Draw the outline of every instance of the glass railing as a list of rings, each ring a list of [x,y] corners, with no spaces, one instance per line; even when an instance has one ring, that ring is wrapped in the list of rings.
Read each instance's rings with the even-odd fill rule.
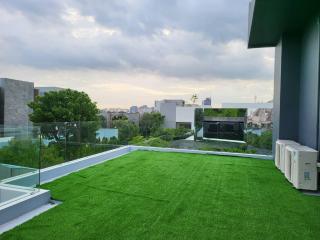
[[[163,128],[153,131],[146,136],[142,133],[138,136],[134,137],[129,143],[133,145],[163,147],[198,150],[243,153],[265,155],[272,155],[272,109],[224,109],[202,108],[194,108],[194,118],[190,117],[178,117],[186,120],[183,122],[170,123],[177,128]]]
[[[34,187],[39,184],[40,148],[40,130],[38,127],[26,126],[14,127],[4,126],[0,126],[0,184],[4,184],[12,186],[30,187]]]
[[[103,128],[99,122],[66,122],[64,123],[59,122],[47,123],[35,124],[39,128],[41,133],[40,160],[40,168],[44,168],[80,158],[117,148],[121,146],[118,141],[118,130],[111,128]]]
[[[120,147],[118,139],[118,129],[103,128],[99,122],[71,122],[61,123],[55,122],[53,123],[43,123],[25,127],[20,126],[16,127],[1,126],[0,131],[0,183],[6,183],[26,187],[34,187],[40,184],[40,180],[39,173],[41,169],[84,157],[103,152]]]
[[[1,126],[0,131],[0,183],[6,183],[24,187],[33,187],[39,184],[39,173],[41,169],[117,148],[128,144],[132,145],[189,149],[257,154],[272,155],[272,123],[271,119],[272,109],[242,110],[238,113],[231,111],[217,113],[200,108],[195,110],[195,116],[193,122],[186,122],[176,123],[176,128],[166,128],[162,126],[155,127],[150,123],[152,128],[126,120],[116,120],[110,125],[114,128],[107,128],[99,122],[56,122],[35,124],[27,127],[15,127]]]
[[[107,128],[99,122],[56,122],[36,124],[29,126],[12,127],[8,126],[0,126],[0,200],[0,205],[9,202],[8,196],[12,196],[12,201],[29,194],[28,189],[32,192],[40,183],[40,177],[41,169],[117,148],[127,144],[142,146],[165,147],[174,148],[245,153],[272,155],[272,133],[271,110],[246,111],[244,116],[212,116],[212,112],[207,117],[204,109],[196,109],[194,120],[187,122],[176,123],[176,128],[166,128],[162,126],[155,127],[151,121],[147,127],[127,120],[116,120],[110,125],[114,128]]]
[[[40,184],[41,169],[56,165],[62,163],[103,152],[120,147],[118,136],[118,129],[103,128],[100,122],[71,122],[59,123],[56,122],[52,123],[44,123],[27,126],[12,127],[10,126],[0,126],[0,206],[2,206],[27,196],[35,192]]]

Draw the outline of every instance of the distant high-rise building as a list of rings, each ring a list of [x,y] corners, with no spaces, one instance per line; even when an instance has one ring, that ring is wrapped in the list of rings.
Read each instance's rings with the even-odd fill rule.
[[[138,111],[138,107],[136,106],[131,106],[129,110],[129,113],[137,113]]]
[[[205,98],[202,102],[202,106],[212,106],[212,101],[210,97]]]
[[[139,114],[140,112],[140,116],[141,116],[145,113],[150,113],[154,111],[154,107],[149,107],[146,105],[142,105],[144,106],[140,106],[138,109]]]

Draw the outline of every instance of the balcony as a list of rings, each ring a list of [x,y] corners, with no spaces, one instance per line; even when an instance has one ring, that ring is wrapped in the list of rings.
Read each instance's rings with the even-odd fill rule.
[[[221,142],[214,140],[190,140],[190,135],[181,134],[181,140],[167,139],[160,135],[161,144],[150,137],[148,141],[133,143],[120,141],[121,129],[104,129],[96,122],[73,122],[71,123],[45,123],[30,127],[11,128],[3,127],[1,134],[4,140],[0,150],[2,174],[0,188],[17,193],[10,198],[4,198],[0,205],[0,217],[2,209],[34,199],[35,207],[27,212],[21,212],[16,217],[0,223],[1,239],[19,239],[26,236],[37,236],[37,239],[55,239],[65,237],[69,239],[110,237],[116,239],[136,239],[165,238],[182,239],[209,238],[214,235],[220,238],[258,238],[263,231],[266,238],[279,239],[283,236],[290,236],[290,240],[302,236],[308,240],[319,234],[316,219],[320,217],[320,211],[317,197],[305,195],[293,188],[274,165],[272,156],[238,150],[236,142]],[[178,142],[194,142],[191,148],[171,147]],[[44,211],[40,216],[37,209],[52,210]],[[207,149],[201,149],[202,144],[206,144]],[[22,223],[19,227],[11,228]]]

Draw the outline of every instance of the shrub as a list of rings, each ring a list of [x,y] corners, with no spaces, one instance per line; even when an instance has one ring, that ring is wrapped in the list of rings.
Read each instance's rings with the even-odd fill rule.
[[[139,134],[139,128],[134,123],[127,120],[118,120],[113,122],[114,126],[118,129],[119,133],[119,142],[123,144],[127,144],[129,141],[133,139],[133,137],[138,136]]]
[[[160,137],[162,140],[169,141],[183,139],[187,138],[187,137],[192,135],[192,131],[188,129],[184,128],[178,128],[174,129],[166,128],[165,129],[161,129],[157,130],[154,134],[151,135],[154,137]]]
[[[159,137],[144,138],[143,136],[136,136],[130,141],[130,145],[131,144],[142,146],[146,146],[161,147],[169,147],[169,142],[164,140]]]
[[[256,134],[249,132],[246,135],[246,140],[248,144],[258,148],[262,148],[271,150],[272,148],[272,130],[268,130],[263,132],[262,133],[260,136]]]
[[[260,146],[261,148],[270,149],[271,151],[272,147],[272,131],[270,130],[263,132],[260,137]]]
[[[142,136],[141,135],[133,137],[131,141],[129,141],[130,144],[137,145],[142,144],[145,140],[146,139]]]
[[[164,140],[160,138],[151,138],[144,142],[145,144],[145,146],[162,147],[169,147],[169,142]]]
[[[174,129],[164,128],[166,129],[159,129],[151,135],[154,137],[158,137],[165,141],[172,141],[174,139],[175,135]]]
[[[161,129],[164,122],[165,117],[160,114],[161,113],[155,112],[151,112],[153,113],[144,113],[141,118],[140,121],[139,125],[140,129],[140,133],[145,137],[149,137],[150,135],[154,135],[154,133]]]

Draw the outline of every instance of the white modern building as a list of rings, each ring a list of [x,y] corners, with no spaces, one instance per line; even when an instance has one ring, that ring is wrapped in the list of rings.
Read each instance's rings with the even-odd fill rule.
[[[161,113],[161,115],[165,116],[165,120],[164,125],[165,128],[175,128],[182,127],[194,130],[195,109],[200,107],[199,105],[193,104],[185,104],[185,100],[170,100],[166,99],[159,101],[155,101],[155,109],[156,111]],[[202,106],[205,107],[212,107],[210,106]]]
[[[162,113],[160,114],[164,116],[165,116],[165,120],[164,125],[165,128],[176,128],[177,126],[177,107],[184,107],[185,105],[185,101],[183,100],[177,100],[165,99],[163,100],[159,100],[155,101],[155,111]]]
[[[193,130],[194,128],[195,110],[198,107],[185,107],[177,106],[176,108],[175,115],[176,127],[183,127],[188,128]]]
[[[167,100],[155,101],[155,110],[165,117],[164,128],[174,128],[183,127],[188,128],[194,130],[195,126],[195,108],[211,108],[211,105],[205,105],[201,106],[197,105],[191,105],[185,104],[184,100],[171,100],[165,99]],[[252,114],[252,119],[259,123],[265,117],[271,118],[270,114],[272,113],[273,105],[272,101],[265,103],[221,103],[218,108],[228,108],[247,109],[249,118]],[[267,114],[255,116],[254,113],[256,113],[258,109],[264,109]]]
[[[173,105],[178,106],[183,106],[185,105],[185,101],[180,99],[176,100],[172,99],[166,99],[162,100],[156,100],[155,103],[155,111],[156,111],[160,112],[161,106],[162,105],[171,105],[169,104]]]

